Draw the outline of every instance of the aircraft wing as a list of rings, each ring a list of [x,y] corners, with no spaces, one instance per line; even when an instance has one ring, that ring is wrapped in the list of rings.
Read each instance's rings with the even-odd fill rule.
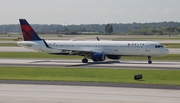
[[[82,55],[83,57],[83,55],[92,54],[93,52],[97,52],[96,51],[84,50],[70,49],[65,48],[67,49],[60,48],[62,49],[54,48],[53,48],[51,49],[61,50],[61,52],[67,52],[71,55],[78,54],[78,55]]]

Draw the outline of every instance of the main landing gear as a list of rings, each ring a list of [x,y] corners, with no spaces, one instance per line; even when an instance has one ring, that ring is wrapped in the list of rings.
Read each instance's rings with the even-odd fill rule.
[[[87,57],[86,59],[85,57],[83,60],[82,58],[82,63],[87,63],[88,61]]]
[[[148,56],[148,64],[152,64],[151,57],[152,56]]]

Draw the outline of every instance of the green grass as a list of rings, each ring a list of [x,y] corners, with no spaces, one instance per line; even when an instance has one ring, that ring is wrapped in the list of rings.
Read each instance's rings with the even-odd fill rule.
[[[16,39],[14,38],[0,38],[0,41],[14,41]]]
[[[54,55],[38,52],[1,52],[0,54],[0,58],[42,58],[57,59],[80,59],[84,58],[82,56],[72,55]],[[152,60],[169,61],[180,61],[180,54],[168,54],[164,56],[162,56],[152,57]],[[123,56],[122,55],[121,60],[147,60],[147,57],[131,56]]]
[[[179,38],[133,38],[129,37],[131,38],[122,38],[112,39],[115,40],[134,40],[139,41],[137,40],[142,41],[146,41],[153,40],[151,41],[156,40],[179,40]]]
[[[64,55],[54,55],[45,53],[37,52],[1,52],[0,54],[0,58],[46,58],[61,59],[81,59],[84,58],[80,56],[76,56]]]
[[[121,83],[150,84],[157,84],[176,85],[180,85],[180,71],[178,70],[145,70],[117,69],[110,69],[112,68],[107,69],[89,68],[54,68],[34,67],[0,67],[0,79],[3,80],[31,80],[50,81],[64,81],[83,82],[98,82],[117,83]],[[135,81],[133,76],[137,74],[141,74],[143,75],[143,79],[140,81]]]
[[[17,47],[19,46],[15,43],[0,43],[0,46],[10,47],[8,46],[13,47],[11,46],[16,47]]]
[[[167,48],[180,48],[180,43],[163,43],[161,44]]]
[[[141,35],[130,35],[132,36],[124,35],[118,35],[120,34],[115,35],[111,35],[107,34],[108,35],[103,35],[100,33],[96,34],[92,34],[86,35],[88,34],[76,35],[62,35],[62,37],[58,37],[57,35],[53,34],[38,34],[42,39],[57,40],[69,40],[73,38],[77,38],[75,39],[80,40],[84,38],[85,40],[86,38],[89,39],[87,38],[95,39],[95,37],[98,37],[103,40],[103,39],[114,40],[179,40],[180,38],[180,36],[178,35],[171,35],[171,37],[170,37],[166,35],[159,35],[161,36],[153,35],[149,36]],[[16,38],[21,38],[22,36],[22,34],[11,34],[9,38],[9,35],[4,35],[0,34],[0,41],[3,40],[3,41],[6,40],[13,41],[18,39]]]

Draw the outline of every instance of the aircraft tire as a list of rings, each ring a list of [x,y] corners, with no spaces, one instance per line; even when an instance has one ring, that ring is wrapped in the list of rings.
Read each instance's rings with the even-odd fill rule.
[[[148,61],[148,64],[152,64],[152,61]]]
[[[87,63],[88,61],[88,59],[84,58],[83,60],[82,58],[82,63]]]

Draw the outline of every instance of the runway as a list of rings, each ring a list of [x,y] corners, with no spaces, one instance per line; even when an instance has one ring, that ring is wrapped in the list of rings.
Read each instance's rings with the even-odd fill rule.
[[[117,87],[105,87],[85,86],[80,86],[60,85],[43,85],[23,84],[0,84],[0,102],[3,103],[55,103],[179,103],[180,99],[180,90],[160,89],[135,88]]]
[[[72,67],[74,68],[79,67],[92,68],[90,67],[103,68],[121,69],[124,68],[143,69],[167,69],[176,70],[180,70],[180,62],[165,62],[153,61],[153,64],[147,64],[147,61],[120,61],[122,62],[117,61],[109,60],[102,62],[94,62],[90,60],[88,63],[82,63],[81,60],[61,60],[53,59],[55,60],[49,59],[0,59],[0,66],[33,66],[50,67]]]

